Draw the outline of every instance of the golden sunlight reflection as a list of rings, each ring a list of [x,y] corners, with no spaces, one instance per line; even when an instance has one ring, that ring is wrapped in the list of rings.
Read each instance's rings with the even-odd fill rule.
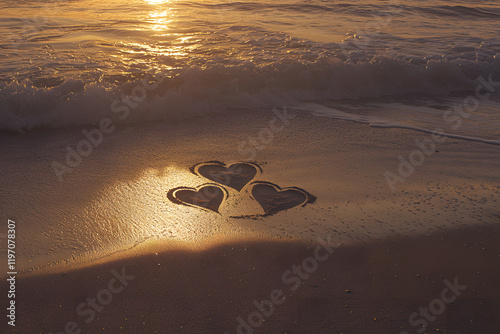
[[[163,4],[170,2],[170,0],[145,0],[147,3],[152,5]]]
[[[172,21],[172,17],[173,7],[170,0],[145,0],[145,2],[152,6],[151,11],[148,15],[147,21],[149,24],[153,24],[153,26],[148,26],[148,29],[157,30],[155,31],[167,30],[169,29],[169,25]]]
[[[175,46],[170,45],[166,46],[155,45],[151,45],[144,43],[125,43],[126,48],[121,51],[126,54],[137,54],[144,55],[163,56],[167,56],[175,58],[178,58],[189,55],[186,51],[189,51],[187,47]],[[133,62],[137,62],[138,61],[134,58],[129,59]],[[123,56],[123,60],[127,60],[127,57]]]
[[[170,25],[168,24],[172,22],[171,15],[171,11],[169,10],[164,10],[162,11],[157,11],[149,14],[149,19],[148,21],[153,24],[152,29],[157,31],[168,30]]]
[[[87,207],[88,219],[93,222],[92,228],[99,236],[111,241],[122,245],[139,243],[152,238],[167,238],[175,240],[193,242],[202,240],[217,235],[229,233],[230,229],[226,219],[218,213],[172,203],[167,199],[167,193],[170,189],[182,186],[195,188],[207,180],[193,174],[186,168],[171,166],[161,171],[152,169],[146,170],[140,178],[124,183],[120,182],[106,189],[99,198]]]
[[[176,31],[175,26],[177,13],[173,1],[155,0],[143,0],[153,6],[149,7],[144,16],[143,22],[138,29],[151,33],[152,40],[146,41],[123,41],[120,43],[121,47],[119,56],[122,62],[131,66],[146,66],[151,69],[162,70],[170,70],[175,68],[173,60],[187,57],[193,50],[199,46],[190,34],[183,34]]]

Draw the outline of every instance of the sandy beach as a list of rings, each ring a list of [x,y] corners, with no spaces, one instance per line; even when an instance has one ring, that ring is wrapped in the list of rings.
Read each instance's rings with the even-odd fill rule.
[[[500,324],[499,311],[498,229],[479,228],[435,233],[428,236],[406,237],[342,247],[332,246],[332,254],[327,247],[320,249],[316,270],[312,259],[318,246],[300,242],[268,240],[238,240],[191,247],[154,242],[82,267],[59,267],[19,277],[17,283],[19,307],[17,311],[18,323],[13,333],[118,333],[300,333],[417,333],[423,323],[427,326],[424,333],[494,333]]]
[[[425,333],[494,333],[500,323],[499,248],[499,146],[454,139],[445,140],[393,193],[384,176],[385,171],[397,172],[399,155],[408,156],[415,148],[415,140],[424,140],[430,135],[410,130],[374,128],[364,124],[319,117],[289,109],[281,130],[273,133],[272,140],[260,141],[259,133],[269,133],[273,113],[265,112],[223,114],[150,127],[139,125],[119,127],[60,183],[47,161],[63,157],[65,143],[79,139],[76,130],[55,134],[39,131],[7,138],[12,175],[10,187],[14,199],[3,208],[16,213],[17,233],[29,247],[18,248],[18,260],[16,327],[10,329],[16,333],[190,333],[417,333],[426,324]],[[215,160],[230,165],[247,160],[240,151],[243,146],[256,149],[251,164],[262,168],[247,171],[250,180],[239,191],[190,170],[196,164]],[[295,203],[292,197],[285,199],[294,205],[268,215],[252,190],[252,182],[270,182],[284,190],[295,187],[316,198],[312,203]],[[207,183],[224,188],[227,193],[215,209],[172,202],[166,192],[177,187],[195,188]],[[21,223],[36,215],[38,221],[52,219],[69,241],[75,233],[74,247],[60,247],[56,225],[47,238],[40,238],[46,226],[33,224],[30,231]],[[40,145],[35,152],[15,149],[42,138],[60,147]],[[12,168],[27,157],[40,156],[40,160],[16,170]],[[80,218],[78,230],[65,225],[75,213]],[[275,301],[272,313],[264,305],[263,300]],[[22,201],[15,194],[40,194]],[[420,315],[420,306],[436,312]],[[7,280],[2,280],[2,291],[9,289]],[[258,316],[254,301],[263,307]],[[253,139],[261,146],[250,146]],[[280,202],[270,208],[282,208]],[[181,202],[191,199],[179,196]]]

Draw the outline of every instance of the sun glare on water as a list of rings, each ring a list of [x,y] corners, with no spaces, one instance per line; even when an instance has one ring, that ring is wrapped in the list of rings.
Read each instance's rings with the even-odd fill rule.
[[[148,3],[153,5],[156,4],[162,4],[170,2],[170,0],[144,0]]]

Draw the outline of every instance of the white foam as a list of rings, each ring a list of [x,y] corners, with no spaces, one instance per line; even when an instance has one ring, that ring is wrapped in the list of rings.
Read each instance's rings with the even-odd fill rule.
[[[139,103],[127,119],[119,122],[133,122],[175,119],[200,116],[221,111],[281,107],[303,101],[322,102],[345,99],[362,99],[387,96],[399,96],[409,94],[433,94],[444,95],[457,90],[474,90],[478,76],[495,73],[496,63],[485,63],[480,67],[473,65],[469,68],[458,62],[448,61],[430,61],[426,64],[417,66],[404,60],[379,57],[373,58],[370,62],[354,64],[323,56],[314,62],[303,62],[277,61],[269,65],[259,65],[248,62],[240,65],[224,66],[219,64],[203,68],[191,67],[172,77],[166,77],[158,90],[150,92],[145,100]],[[38,127],[57,127],[80,126],[98,123],[102,118],[112,116],[111,107],[112,102],[141,83],[135,79],[120,85],[98,82],[86,82],[69,78],[60,86],[49,88],[37,87],[30,81],[0,83],[0,129],[17,130],[27,130]]]
[[[295,109],[312,112],[314,116],[326,117],[368,124],[373,127],[386,128],[397,128],[413,130],[433,134],[437,133],[441,136],[452,138],[478,142],[495,145],[500,145],[500,141],[468,136],[449,133],[424,128],[415,126],[408,125],[401,123],[378,117],[364,115],[360,115],[348,113],[322,105],[314,103],[301,103],[293,106]]]

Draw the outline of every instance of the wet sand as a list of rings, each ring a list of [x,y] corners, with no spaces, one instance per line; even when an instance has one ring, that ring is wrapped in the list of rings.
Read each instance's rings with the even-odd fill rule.
[[[253,142],[271,126],[272,116],[266,112],[237,115],[221,115],[179,123],[120,127],[59,183],[49,162],[64,159],[64,145],[79,143],[79,128],[56,134],[45,131],[6,137],[4,167],[11,172],[1,209],[17,222],[19,275],[17,285],[17,327],[8,329],[16,333],[59,333],[68,325],[67,332],[98,333],[238,333],[277,333],[415,333],[425,319],[432,333],[496,333],[499,323],[499,238],[497,231],[500,221],[498,172],[500,165],[497,146],[453,139],[439,144],[434,153],[392,192],[384,176],[385,171],[397,172],[400,156],[408,157],[416,148],[415,141],[428,139],[428,134],[399,129],[378,129],[363,124],[316,117],[299,112],[278,132],[273,132],[273,140]],[[249,161],[262,170],[246,174],[228,186],[220,183],[221,167],[194,174],[193,166],[216,160],[228,165]],[[172,189],[197,189],[205,183],[214,184],[226,194],[210,198],[208,211],[200,207],[192,192],[180,193],[176,202],[167,196]],[[317,238],[328,239],[336,246],[334,252],[313,271]],[[260,320],[254,301],[275,300],[273,314]],[[467,286],[452,303],[438,301],[454,299],[450,291],[441,296],[447,280],[453,285]],[[436,318],[417,313],[437,299],[431,307],[444,308]],[[121,271],[136,277],[120,289]],[[293,265],[305,265],[313,272],[296,274]],[[87,298],[99,299],[103,302],[91,307]],[[291,292],[301,274],[303,285]],[[5,292],[6,280],[0,286]]]

